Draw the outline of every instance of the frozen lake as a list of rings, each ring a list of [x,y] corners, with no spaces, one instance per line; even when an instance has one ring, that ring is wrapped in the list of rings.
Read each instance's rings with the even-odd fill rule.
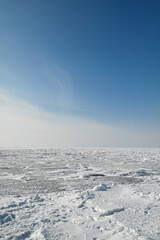
[[[43,149],[11,150],[0,150],[0,238],[6,240],[12,239],[16,240],[29,239],[37,240],[46,239],[56,240],[67,239],[84,239],[88,240],[109,239],[157,240],[160,239],[160,149],[63,149]]]

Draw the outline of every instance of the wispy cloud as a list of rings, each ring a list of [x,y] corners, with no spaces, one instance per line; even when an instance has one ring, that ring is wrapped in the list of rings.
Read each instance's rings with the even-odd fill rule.
[[[51,147],[55,148],[64,147],[120,147],[143,147],[154,146],[160,139],[159,135],[152,132],[137,132],[129,130],[119,129],[89,120],[75,117],[57,114],[52,114],[44,111],[39,108],[17,98],[12,98],[2,94],[0,94],[0,147],[21,147],[32,148]]]
[[[0,146],[3,147],[87,147],[106,146],[109,144],[113,143],[113,139],[118,131],[111,127],[103,125],[87,120],[70,116],[51,114],[43,111],[38,108],[18,99],[8,97],[1,94],[0,97],[0,113],[1,111],[0,120],[1,124],[0,125]]]
[[[45,76],[48,84],[48,87],[53,90],[52,91],[53,95],[56,95],[56,100],[57,104],[59,107],[68,108],[72,108],[73,106],[73,102],[74,102],[72,98],[73,92],[73,85],[71,77],[68,72],[63,69],[59,66],[56,64],[50,63],[45,67],[44,72],[44,78]]]
[[[73,109],[74,104],[73,95],[73,82],[71,77],[68,72],[56,64],[48,61],[44,59],[36,60],[36,62],[38,67],[30,65],[31,64],[26,65],[22,65],[18,64],[17,68],[12,66],[5,66],[2,68],[0,68],[0,76],[1,80],[0,87],[5,93],[5,88],[12,96],[18,96],[25,99],[30,102],[39,106],[52,109],[56,108],[62,111],[69,109]]]

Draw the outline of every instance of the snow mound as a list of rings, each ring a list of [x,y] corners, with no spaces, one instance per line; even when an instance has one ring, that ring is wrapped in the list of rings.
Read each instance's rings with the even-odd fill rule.
[[[108,211],[101,214],[100,213],[100,217],[109,216],[115,214],[113,213],[117,213],[125,210],[124,208],[114,208],[116,209],[108,210]]]
[[[30,203],[37,202],[41,202],[45,200],[39,196],[39,194],[34,195],[36,196],[31,196],[30,199],[29,203],[30,201]]]
[[[106,186],[108,185],[102,184],[101,184],[99,185],[94,187],[93,190],[96,191],[105,191],[110,188]]]

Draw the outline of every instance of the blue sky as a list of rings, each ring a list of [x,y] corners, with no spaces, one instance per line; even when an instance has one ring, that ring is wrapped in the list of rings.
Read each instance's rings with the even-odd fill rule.
[[[26,102],[50,114],[56,114],[84,119],[121,129],[127,129],[138,132],[140,130],[160,133],[160,64],[160,2],[156,0],[136,0],[132,1],[124,0],[67,0],[13,0],[0,0],[0,91],[4,96]],[[157,142],[150,146],[159,146]]]

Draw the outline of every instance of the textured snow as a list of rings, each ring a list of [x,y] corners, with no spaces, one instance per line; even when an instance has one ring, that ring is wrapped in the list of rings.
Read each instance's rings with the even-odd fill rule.
[[[14,150],[7,150],[0,150],[0,239],[7,240],[11,239],[16,240],[30,239],[31,240],[56,240],[69,239],[80,240],[84,239],[91,240],[109,239],[118,240],[160,240],[160,149],[56,149],[46,149]]]

